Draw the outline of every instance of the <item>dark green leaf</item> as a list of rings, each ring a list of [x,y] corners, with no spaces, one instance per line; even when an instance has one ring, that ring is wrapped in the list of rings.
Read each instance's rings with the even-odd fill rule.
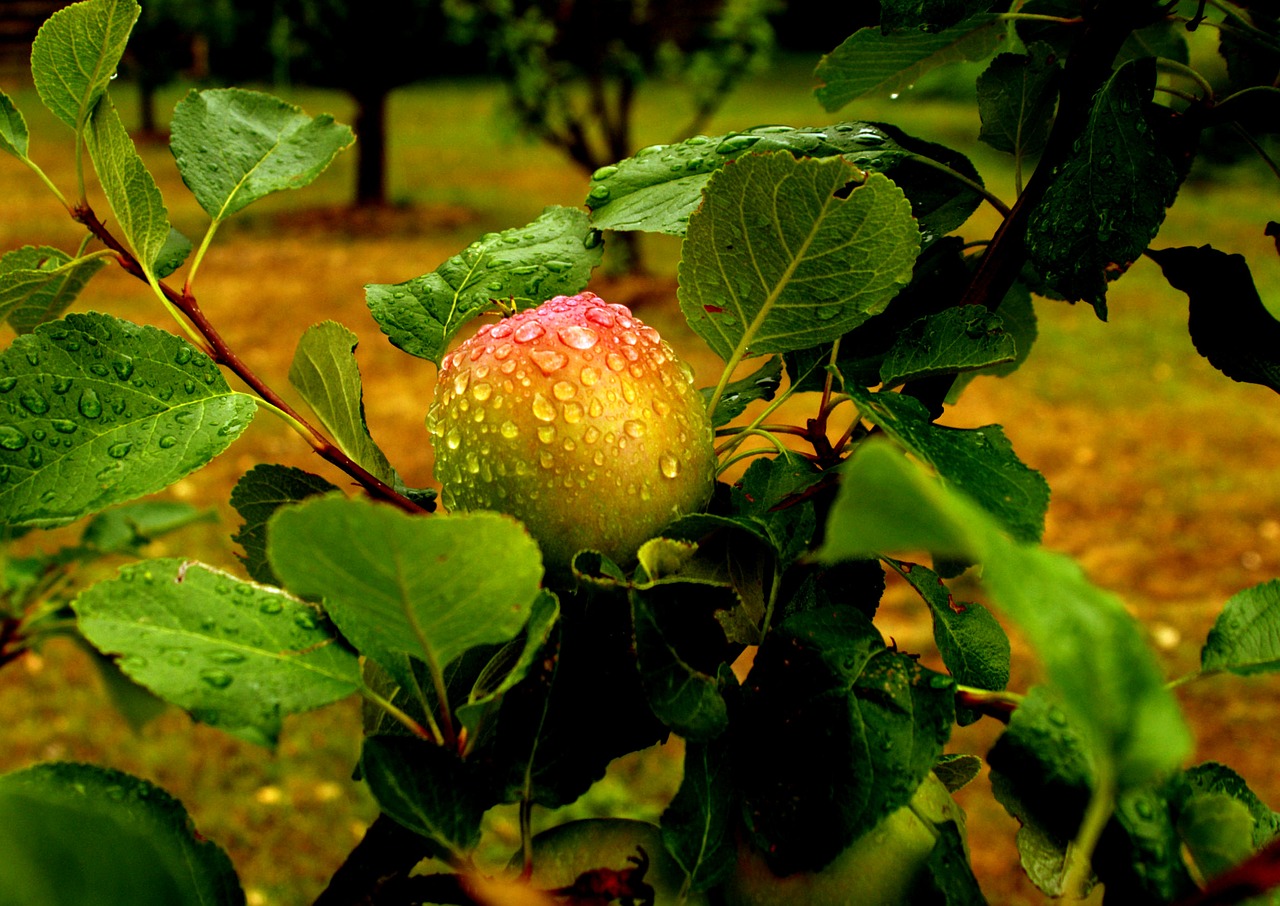
[[[171,264],[173,251],[168,213],[158,186],[139,155],[120,118],[119,114],[109,98],[105,98],[94,109],[86,136],[86,143],[101,185],[125,240],[145,272],[154,276],[158,263]]]
[[[1170,799],[1175,813],[1179,813],[1184,802],[1197,795],[1228,795],[1245,806],[1253,822],[1252,848],[1256,850],[1273,841],[1280,833],[1280,816],[1263,802],[1240,775],[1227,766],[1214,762],[1205,762],[1188,769],[1176,778]]]
[[[210,461],[240,434],[256,412],[254,398],[232,391],[216,366],[182,339],[156,328],[137,325],[93,312],[42,325],[34,333],[17,338],[0,356],[0,405],[9,407],[0,419],[0,515],[7,524],[56,525],[166,487]]]
[[[865,28],[857,31],[832,52],[823,57],[814,74],[822,84],[816,91],[817,98],[827,111],[834,111],[858,98],[869,95],[886,95],[893,97],[911,89],[917,80],[927,72],[953,62],[981,60],[991,55],[1006,38],[1005,24],[996,14],[978,13],[944,30],[935,32],[906,32],[884,36],[878,28]]]
[[[132,28],[140,13],[140,8],[136,0],[87,0],[57,10],[42,26],[32,46],[31,64],[33,80],[43,103],[56,117],[78,133],[83,129],[116,72]]]
[[[1206,671],[1227,671],[1242,675],[1272,672],[1280,669],[1280,580],[1273,580],[1237,593],[1226,604],[1211,630],[1201,653],[1201,670]]]
[[[785,152],[766,156],[750,155],[721,170],[709,183],[704,204],[691,218],[679,268],[681,307],[691,326],[721,358],[735,363],[745,356],[803,349],[833,340],[880,311],[908,280],[919,248],[919,232],[904,196],[886,177],[875,174],[866,177],[842,159],[797,161]],[[747,222],[748,209],[757,218]]]
[[[23,116],[6,93],[0,91],[0,149],[21,158],[26,159],[29,145],[29,135],[27,125]]]
[[[1002,690],[1007,686],[1010,670],[1010,644],[1004,629],[985,607],[975,602],[958,602],[935,572],[917,564],[898,562],[895,567],[920,595],[928,606],[932,617],[934,637],[946,668],[959,684],[990,690]]]
[[[977,80],[979,112],[982,123],[979,139],[996,149],[1022,156],[1039,154],[1048,136],[1053,116],[1061,67],[1058,57],[1051,47],[1041,42],[1031,46],[1027,54],[999,54]]]
[[[779,569],[783,569],[805,552],[816,528],[816,519],[812,502],[800,499],[800,495],[822,478],[821,473],[807,460],[789,452],[773,457],[756,459],[733,487],[730,500],[735,514],[749,519],[761,526],[777,554]]]
[[[106,263],[100,258],[74,260],[57,248],[25,246],[0,256],[0,320],[7,320],[18,334],[30,333],[39,324],[58,317],[69,307],[84,286]]]
[[[979,776],[983,767],[983,762],[981,758],[975,755],[965,754],[949,754],[941,756],[934,768],[933,772],[949,791],[953,793],[962,788]]]
[[[912,29],[930,32],[951,26],[973,14],[987,11],[992,5],[992,0],[881,0],[881,28],[885,34],[895,31]]]
[[[87,642],[81,638],[80,645],[95,666],[104,688],[112,704],[130,726],[134,733],[140,733],[146,724],[161,714],[168,707],[167,703],[128,677],[120,668],[115,660],[104,655]]]
[[[200,205],[218,223],[269,193],[306,186],[328,167],[335,156],[354,142],[353,132],[327,115],[309,117],[298,108],[265,93],[236,88],[191,91],[175,108],[171,125],[171,146],[178,169]]]
[[[995,312],[1000,316],[1005,334],[1014,338],[1015,356],[1011,362],[996,365],[958,375],[946,402],[954,403],[972,380],[976,377],[984,375],[1002,377],[1014,373],[1027,359],[1038,335],[1037,319],[1030,292],[1022,282],[1016,282]]]
[[[1015,339],[1005,331],[1001,317],[982,306],[967,305],[952,308],[916,321],[900,334],[880,365],[880,379],[887,389],[911,380],[978,369],[1013,361],[1016,357]]]
[[[1081,0],[1027,0],[1019,8],[1019,12],[1044,17],[1038,19],[1024,18],[1015,22],[1015,30],[1024,45],[1028,47],[1036,43],[1045,43],[1051,46],[1062,60],[1066,58],[1074,42],[1083,30]]]
[[[1030,260],[1054,289],[1071,300],[1082,299],[1090,302],[1104,320],[1106,315],[1106,288],[1147,248],[1176,194],[1182,176],[1167,152],[1156,140],[1159,112],[1149,108],[1155,85],[1155,62],[1148,58],[1130,63],[1118,70],[1097,93],[1084,132],[1074,141],[1073,150],[1030,217],[1026,242]]]
[[[406,655],[442,667],[474,645],[509,641],[524,625],[539,591],[542,569],[538,547],[515,519],[485,512],[421,518],[360,499],[326,496],[281,509],[270,521],[268,550],[271,566],[289,589],[304,597],[322,600],[334,623],[359,650],[403,680]]]
[[[1134,31],[1129,35],[1116,58],[1117,64],[1148,57],[1161,58],[1186,65],[1190,63],[1190,57],[1185,25],[1174,16],[1170,16],[1165,20]]]
[[[161,697],[189,711],[197,719],[256,742],[274,745],[283,716],[317,708],[352,694],[361,684],[356,654],[341,644],[316,609],[275,589],[248,583],[204,565],[174,559],[148,561],[123,567],[117,578],[96,584],[73,602],[82,634],[102,652],[117,656],[125,674]]]
[[[683,777],[679,789],[662,816],[662,835],[667,849],[686,874],[691,891],[707,890],[723,882],[732,871],[736,860],[733,832],[738,806],[726,739],[688,744],[685,748]]]
[[[953,821],[933,825],[938,833],[938,838],[926,864],[932,886],[933,901],[942,906],[987,906],[987,901],[974,875],[962,826]]]
[[[1231,88],[1238,90],[1260,85],[1275,85],[1280,77],[1280,27],[1274,7],[1268,9],[1259,3],[1260,8],[1249,14],[1250,23],[1262,27],[1258,30],[1241,28],[1223,29],[1219,32],[1219,53],[1225,62]]]
[[[1151,256],[1161,267],[1168,283],[1189,296],[1189,331],[1197,351],[1221,372],[1235,381],[1259,384],[1280,392],[1280,324],[1264,305],[1255,286],[1248,263],[1242,255],[1225,253],[1206,245],[1199,247],[1169,248],[1151,252]]]
[[[720,427],[727,424],[743,412],[753,402],[760,400],[772,400],[781,383],[783,359],[774,355],[753,373],[743,378],[731,382],[726,386],[714,413],[713,427]],[[706,401],[710,400],[714,388],[702,388],[702,393]]]
[[[1000,425],[991,425],[970,429],[952,428],[931,423],[923,405],[912,397],[890,392],[873,393],[857,388],[846,388],[863,416],[882,429],[890,437],[933,466],[944,480],[982,506],[1015,538],[1024,541],[1038,541],[1042,535],[1049,498],[1049,486],[1041,474],[1021,463]]]
[[[944,146],[918,139],[889,124],[869,122],[847,122],[821,127],[766,126],[709,139],[699,135],[678,144],[645,148],[632,157],[596,172],[588,198],[593,223],[601,229],[642,230],[685,235],[688,219],[701,203],[703,190],[712,175],[730,162],[748,153],[788,152],[798,158],[826,158],[840,156],[858,168],[890,177],[906,194],[927,241],[962,225],[980,202],[980,197],[937,168],[937,164],[981,184],[981,177],[966,157]]]
[[[680,628],[676,620],[693,608],[727,609],[737,603],[731,588],[716,585],[684,582],[665,582],[633,591],[631,597],[637,661],[650,707],[664,724],[683,737],[695,742],[705,741],[721,735],[728,724],[728,713],[711,657],[700,664],[691,663],[680,649],[689,643],[671,631]],[[719,626],[712,621],[711,625],[718,634]]]
[[[361,773],[382,810],[398,822],[431,842],[434,855],[441,857],[462,857],[480,841],[480,821],[485,811],[496,803],[478,771],[449,750],[414,738],[375,735],[365,740],[360,763]]]
[[[231,493],[230,502],[244,520],[238,532],[231,538],[244,549],[243,561],[250,576],[264,585],[281,585],[267,560],[267,526],[270,519],[281,506],[298,502],[308,497],[325,494],[339,489],[325,479],[297,468],[260,463],[239,479]]]
[[[592,269],[602,260],[603,246],[598,233],[581,210],[549,206],[538,219],[526,226],[488,234],[426,275],[395,285],[371,284],[365,287],[367,303],[374,317],[393,344],[410,353],[438,364],[450,341],[471,318],[493,307],[494,300],[513,303],[520,309],[532,307],[558,294],[572,295],[584,289]]]
[[[289,374],[290,382],[317,415],[344,453],[390,487],[403,487],[403,483],[381,450],[372,439],[365,419],[361,375],[354,354],[358,341],[355,333],[332,320],[310,326],[298,343]]]
[[[761,645],[744,685],[742,719],[732,723],[735,768],[754,842],[776,872],[814,871],[823,867],[882,818],[906,804],[940,755],[954,717],[954,681],[922,668],[913,658],[887,648],[875,627],[855,608],[841,608],[796,614],[773,631]],[[786,739],[786,745],[761,745],[761,739]]]
[[[1076,565],[1063,556],[1010,540],[988,512],[931,477],[886,443],[864,443],[846,467],[839,494],[832,510],[819,560],[862,559],[870,552],[925,549],[964,556],[983,566],[983,580],[994,601],[1022,628],[1068,713],[1087,736],[1090,756],[1101,766],[1114,771],[1121,787],[1140,784],[1176,768],[1191,745],[1187,727],[1136,624],[1118,599],[1088,583]]]
[[[137,906],[144,903],[171,906],[242,906],[246,900],[230,860],[217,845],[200,837],[183,805],[166,792],[144,780],[111,769],[82,764],[49,763],[0,777],[0,889],[0,905],[21,906],[91,903],[95,906]]]
[[[159,279],[163,279],[181,267],[192,250],[192,245],[189,239],[176,229],[171,228],[168,237],[158,252],[154,265],[155,276]]]

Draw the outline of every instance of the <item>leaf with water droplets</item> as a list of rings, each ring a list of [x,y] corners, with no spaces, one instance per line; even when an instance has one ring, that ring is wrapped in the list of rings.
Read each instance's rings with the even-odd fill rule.
[[[408,353],[439,364],[451,340],[472,317],[492,309],[495,301],[513,304],[520,309],[531,308],[554,296],[576,294],[585,287],[592,270],[603,258],[603,245],[596,230],[581,210],[552,206],[529,225],[486,235],[430,273],[396,285],[372,284],[365,287],[367,305],[391,342]]]
[[[1020,461],[1000,425],[964,429],[932,424],[922,403],[909,396],[888,392],[874,393],[855,387],[846,387],[862,416],[878,426],[889,436],[936,469],[945,481],[986,509],[1017,539],[1036,542],[1042,537],[1049,498],[1049,487],[1042,475]]]
[[[175,108],[171,126],[171,145],[176,165],[200,205],[218,223],[269,193],[306,186],[319,176],[339,153],[354,143],[352,130],[326,114],[310,118],[297,107],[265,93],[237,88],[191,91]]]
[[[41,27],[32,46],[31,63],[33,81],[44,104],[59,119],[78,133],[83,130],[115,74],[133,26],[141,11],[136,0],[86,0],[57,10]]]
[[[1280,580],[1273,580],[1237,593],[1229,599],[1210,631],[1201,653],[1201,670],[1206,671],[1225,671],[1245,675],[1273,672],[1280,669]]]
[[[134,906],[145,903],[172,906],[241,906],[246,901],[231,861],[220,847],[198,833],[188,812],[176,798],[148,781],[109,768],[68,762],[50,762],[0,776],[0,877],[4,877],[3,901],[7,904],[60,904],[92,902],[96,906]]]
[[[7,320],[18,334],[29,333],[39,324],[60,316],[72,303],[89,280],[106,264],[101,258],[75,260],[57,248],[26,246],[6,253],[0,259],[0,320]]]
[[[137,151],[110,99],[105,97],[94,109],[88,130],[85,134],[87,146],[104,192],[126,241],[145,272],[154,276],[158,262],[168,263],[172,256],[171,236],[173,232],[159,187]]]
[[[880,377],[884,387],[894,387],[908,381],[938,375],[950,375],[1014,361],[1017,351],[1014,337],[1005,331],[1001,317],[978,304],[953,307],[913,322],[900,332],[880,365]]]
[[[297,468],[273,464],[259,464],[242,476],[231,492],[230,503],[245,521],[231,540],[241,545],[244,551],[242,559],[246,570],[253,579],[265,584],[279,586],[280,582],[271,569],[267,556],[267,526],[272,515],[282,506],[315,496],[339,490],[336,486],[321,477]]]
[[[29,134],[25,119],[6,92],[0,91],[0,149],[21,159],[25,159],[28,151]]]
[[[1029,217],[1026,240],[1029,260],[1055,291],[1072,301],[1082,299],[1092,304],[1101,319],[1105,319],[1107,283],[1118,278],[1141,255],[1158,231],[1189,164],[1195,140],[1176,116],[1151,102],[1156,82],[1156,66],[1153,58],[1131,62],[1118,69],[1097,93],[1087,121],[1071,152]]]
[[[260,744],[274,745],[283,716],[324,706],[355,692],[361,683],[357,654],[343,645],[315,607],[275,589],[247,582],[213,568],[188,561],[165,559],[127,565],[114,579],[99,583],[81,594],[73,604],[81,633],[103,653],[117,657],[122,671],[156,695],[191,712],[195,718]]]
[[[1137,625],[1119,600],[1089,583],[1074,562],[1059,554],[1010,539],[991,514],[954,489],[934,479],[887,441],[865,443],[843,468],[842,483],[830,515],[818,559],[827,563],[865,559],[869,554],[922,550],[963,557],[982,565],[982,579],[995,604],[1019,624],[1067,713],[1087,738],[1091,757],[1123,786],[1144,784],[1180,765],[1192,742],[1177,704]]]
[[[332,320],[310,326],[298,343],[289,373],[290,382],[317,415],[344,453],[385,483],[402,490],[405,485],[370,435],[364,414],[361,375],[354,353],[359,340],[353,332]]]
[[[979,194],[965,187],[945,170],[952,170],[981,185],[981,177],[966,156],[946,147],[917,138],[888,123],[854,121],[819,127],[764,126],[712,138],[699,135],[677,144],[647,148],[613,166],[603,168],[594,175],[587,199],[593,224],[602,229],[652,231],[684,236],[689,218],[701,203],[703,190],[714,173],[747,153],[788,152],[798,158],[826,159],[839,156],[864,171],[881,173],[891,178],[907,196],[922,233],[929,238],[942,236],[961,225],[981,202]]]
[[[916,81],[929,71],[950,63],[981,60],[992,54],[1007,37],[1005,22],[996,14],[978,13],[946,29],[930,32],[912,30],[885,36],[878,27],[862,28],[821,59],[814,76],[823,83],[814,93],[827,111],[834,111],[858,98],[870,95],[895,97],[913,87]]]
[[[745,157],[722,169],[708,184],[704,204],[691,218],[679,270],[679,301],[688,323],[723,359],[736,365],[743,357],[802,349],[833,341],[885,308],[892,297],[910,281],[921,237],[905,196],[886,176],[863,173],[842,159],[800,160],[781,154]]]
[[[979,111],[982,123],[979,139],[992,147],[1020,157],[1039,154],[1043,148],[1052,123],[1061,69],[1061,64],[1052,48],[1042,42],[1030,45],[1028,54],[1005,53],[997,56],[977,80]]]
[[[328,496],[282,508],[270,522],[268,547],[272,568],[289,589],[304,597],[321,599],[335,624],[360,652],[381,664],[399,680],[407,678],[407,656],[413,656],[438,670],[475,645],[507,641],[521,630],[539,593],[542,574],[541,556],[535,543],[515,520],[489,512],[419,518],[365,500]],[[494,569],[495,555],[501,558],[501,569]]]
[[[792,615],[766,637],[742,686],[741,726],[751,728],[733,737],[733,759],[754,843],[777,872],[818,871],[886,815],[906,804],[940,755],[954,719],[954,680],[921,667],[915,658],[888,647],[871,621],[855,607],[831,607]],[[759,745],[761,739],[786,738],[786,746]]]
[[[71,314],[64,320],[47,323],[20,337],[0,355],[0,462],[5,480],[0,483],[0,519],[10,525],[55,526],[118,503],[161,490],[209,462],[241,433],[257,411],[253,397],[232,391],[216,366],[182,339],[156,328],[140,326],[101,313]]]

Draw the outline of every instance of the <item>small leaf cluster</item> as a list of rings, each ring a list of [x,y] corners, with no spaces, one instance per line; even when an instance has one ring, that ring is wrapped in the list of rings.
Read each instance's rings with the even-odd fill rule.
[[[466,891],[495,871],[476,860],[488,811],[517,805],[529,878],[531,811],[576,802],[617,758],[676,736],[685,741],[683,781],[661,820],[662,843],[684,874],[683,897],[721,891],[749,853],[779,876],[816,875],[910,801],[932,772],[955,789],[974,776],[977,757],[944,753],[954,726],[986,718],[1008,723],[988,758],[1032,880],[1050,895],[1080,895],[1097,879],[1118,902],[1170,902],[1257,880],[1250,857],[1274,853],[1280,820],[1224,765],[1185,766],[1192,735],[1141,629],[1118,598],[1090,583],[1071,560],[1041,547],[1050,489],[1019,457],[1000,425],[952,428],[938,418],[974,376],[1010,374],[1036,340],[1035,304],[1083,300],[1105,319],[1107,286],[1145,253],[1190,300],[1192,340],[1219,371],[1275,388],[1279,343],[1243,259],[1212,249],[1147,249],[1212,125],[1274,130],[1280,25],[1259,5],[1232,6],[1222,27],[1227,96],[1187,66],[1180,29],[1202,25],[1208,4],[1123,0],[884,0],[880,26],[856,32],[820,62],[818,99],[832,112],[871,92],[903,94],[926,72],[953,61],[989,61],[977,85],[982,140],[1015,158],[1016,200],[1005,204],[964,155],[888,124],[852,120],[811,127],[767,126],[650,147],[594,170],[582,207],[551,206],[531,224],[484,235],[425,276],[366,288],[369,312],[395,347],[436,364],[474,319],[584,290],[611,234],[645,230],[682,237],[677,303],[689,327],[724,364],[716,384],[703,389],[723,478],[707,510],[677,518],[622,565],[591,549],[577,552],[570,576],[547,575],[538,546],[514,518],[494,512],[435,514],[431,491],[409,488],[367,427],[353,332],[327,321],[302,332],[288,378],[297,407],[258,376],[203,314],[193,287],[221,223],[264,195],[309,184],[353,138],[347,127],[241,88],[191,92],[174,112],[171,148],[184,181],[210,219],[197,243],[181,237],[109,98],[109,84],[139,10],[135,0],[83,0],[53,15],[36,40],[32,70],[40,97],[87,155],[111,210],[110,229],[88,203],[83,165],[68,196],[31,160],[24,116],[0,94],[0,148],[25,162],[88,236],[75,253],[33,245],[0,257],[0,312],[18,336],[0,355],[0,510],[12,536],[92,517],[78,545],[43,559],[5,561],[0,661],[19,656],[54,625],[93,646],[122,688],[170,702],[202,722],[270,747],[287,717],[357,694],[367,706],[358,774],[382,809],[365,848],[335,873],[329,901],[479,901]],[[243,902],[225,855],[193,833],[181,808],[149,784],[89,766],[51,765],[0,777],[0,812],[25,818],[0,852],[0,874],[78,897],[82,875],[52,876],[32,853],[84,822],[149,868],[94,867],[119,902]],[[319,474],[259,463],[235,485],[239,569],[171,557],[142,559],[72,596],[64,591],[68,565],[104,554],[145,554],[144,540],[195,516],[144,500],[219,456],[260,408],[270,408],[364,493],[353,497]],[[1274,671],[1280,592],[1271,582],[1232,598],[1208,638],[1197,676]],[[99,313],[65,313],[94,273],[112,263],[139,279],[175,318],[180,335]],[[958,823],[948,817],[911,895],[914,902],[982,903]],[[911,589],[932,626],[936,652],[901,651],[874,622],[889,580]],[[1011,647],[1002,619],[1017,627],[1041,665],[1041,685],[1009,692]],[[999,212],[1000,228],[974,240],[971,216],[984,202]],[[425,856],[447,867],[424,882],[409,872]],[[782,422],[783,402],[810,406],[803,425]]]

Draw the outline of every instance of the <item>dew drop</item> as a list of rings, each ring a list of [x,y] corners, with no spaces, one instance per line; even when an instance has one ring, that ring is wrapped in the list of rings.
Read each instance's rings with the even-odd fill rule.
[[[182,346],[177,351],[175,355],[175,363],[181,366],[186,365],[191,361],[193,354],[193,350],[188,346]]]
[[[494,358],[501,361],[507,360],[511,354],[514,348],[511,343],[503,343],[495,349]],[[514,361],[504,362],[504,364],[514,368]]]
[[[266,615],[274,615],[280,613],[283,609],[283,603],[273,597],[265,600],[260,604],[259,608],[260,612]]]
[[[535,417],[541,421],[550,422],[554,420],[556,416],[556,410],[552,403],[547,400],[541,393],[536,393],[532,402],[532,410]]]
[[[531,352],[530,357],[543,373],[549,375],[553,373],[566,365],[568,361],[567,356],[555,350],[545,349],[538,349]]]
[[[39,468],[43,462],[43,455],[40,449],[36,447],[32,447],[29,452],[27,459],[28,465],[32,468]]]
[[[174,435],[164,435],[158,440],[158,445],[163,449],[170,449],[177,445],[178,441]]]
[[[664,401],[656,398],[652,403],[655,413],[661,417],[666,417],[670,412],[670,406]]]
[[[27,390],[22,393],[19,398],[20,404],[29,412],[35,415],[42,415],[49,410],[49,403],[43,396],[34,390]]]
[[[624,423],[623,430],[626,435],[634,439],[641,438],[645,433],[645,428],[642,422],[635,420],[630,420]]]
[[[7,450],[14,451],[20,450],[26,446],[28,442],[27,435],[15,427],[11,425],[0,424],[0,448]]]
[[[53,385],[53,389],[56,394],[63,395],[71,389],[73,382],[71,378],[67,377],[56,379]]]
[[[190,395],[194,393],[196,388],[195,382],[190,379],[184,380],[183,386],[184,392]]]
[[[576,394],[577,389],[576,385],[569,381],[559,381],[552,387],[552,392],[556,399],[563,401],[571,400]]]
[[[500,430],[501,435],[508,440],[516,438],[519,433],[519,428],[513,421],[507,420],[501,425]]]
[[[453,384],[454,392],[457,396],[463,394],[468,388],[470,377],[470,370],[465,370],[460,372],[455,376]]]
[[[554,464],[554,458],[550,451],[544,450],[539,453],[539,462],[542,468],[547,469],[551,469]]]
[[[599,339],[599,334],[594,329],[581,325],[571,325],[560,329],[558,335],[561,341],[566,345],[575,349],[586,350],[595,346]]]
[[[607,202],[611,196],[611,191],[609,187],[602,185],[598,185],[589,190],[588,197],[589,202],[595,202],[600,203]]]
[[[74,421],[63,419],[52,419],[50,423],[56,432],[63,434],[74,434],[78,427]]]
[[[625,369],[627,364],[623,356],[615,352],[610,352],[606,357],[606,365],[612,371],[619,372]]]
[[[597,370],[590,366],[585,366],[580,373],[580,377],[581,383],[585,386],[594,386],[599,381],[599,374]]]
[[[461,440],[461,434],[458,428],[454,427],[448,433],[445,439],[446,445],[450,450],[456,450],[460,446]]]
[[[550,444],[555,438],[555,428],[548,425],[542,425],[537,428],[537,436],[540,442],[546,444]]]
[[[589,415],[593,418],[599,418],[603,412],[603,407],[599,400],[593,398],[590,403],[588,411]]]
[[[529,321],[520,325],[515,331],[512,338],[518,343],[526,343],[531,342],[545,334],[545,328],[539,323],[535,321]]]
[[[583,434],[583,440],[589,444],[594,444],[599,439],[600,433],[599,429],[593,426],[589,426]]]
[[[472,396],[478,402],[484,402],[491,396],[492,388],[490,384],[486,383],[478,383],[472,387]]]
[[[592,175],[592,180],[601,181],[606,179],[618,172],[618,167],[613,165],[608,165],[598,168]]]
[[[108,447],[107,450],[108,455],[115,459],[122,459],[130,453],[132,446],[132,442],[119,442]]]
[[[318,624],[317,617],[309,610],[301,610],[294,614],[294,623],[300,628],[306,630],[313,630],[317,628]]]
[[[220,649],[210,653],[209,658],[217,664],[226,665],[232,665],[242,663],[246,660],[246,655],[238,651],[227,649]]]
[[[214,689],[225,689],[231,685],[233,681],[233,677],[227,672],[223,670],[212,668],[207,668],[200,671],[199,675],[201,680]]]
[[[13,390],[17,383],[17,379],[11,376],[0,379],[0,393],[7,393]]]
[[[134,371],[134,364],[132,359],[126,357],[118,360],[112,363],[112,367],[120,381],[130,379]]]
[[[659,464],[661,473],[668,479],[673,479],[677,477],[679,473],[679,462],[676,456],[670,451],[664,451],[659,458]]]

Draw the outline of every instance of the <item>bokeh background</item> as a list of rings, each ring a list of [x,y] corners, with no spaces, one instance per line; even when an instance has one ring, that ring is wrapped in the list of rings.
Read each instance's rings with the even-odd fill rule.
[[[392,348],[364,308],[364,284],[400,282],[430,271],[485,232],[523,225],[549,204],[579,205],[585,197],[590,162],[527,123],[528,94],[560,90],[546,82],[520,86],[509,56],[529,35],[486,33],[470,3],[308,1],[193,4],[150,0],[136,46],[111,91],[164,193],[175,227],[198,238],[208,221],[182,185],[164,140],[169,112],[189,88],[230,83],[265,88],[304,108],[357,126],[362,141],[309,188],[264,199],[223,227],[201,270],[200,303],[235,348],[274,386],[285,389],[294,343],[308,324],[331,318],[357,332],[370,431],[410,485],[433,483],[424,421],[435,369]],[[977,379],[943,419],[953,425],[1003,424],[1023,460],[1045,474],[1053,490],[1045,544],[1076,557],[1093,581],[1118,593],[1144,625],[1170,679],[1195,670],[1205,633],[1229,595],[1280,573],[1280,401],[1270,389],[1230,382],[1197,355],[1186,333],[1186,302],[1145,259],[1112,288],[1108,324],[1086,307],[1039,301],[1040,337],[1029,362],[1012,377]],[[0,772],[55,758],[90,761],[148,777],[182,799],[202,832],[228,849],[254,906],[310,903],[376,814],[371,798],[350,776],[359,748],[359,705],[354,701],[289,719],[276,752],[242,743],[170,709],[136,732],[111,708],[89,659],[71,644],[54,643],[0,670]],[[1013,200],[1012,160],[979,144],[972,67],[951,66],[895,99],[864,101],[831,115],[813,100],[813,67],[875,4],[853,4],[841,15],[807,3],[739,4],[742,57],[718,60],[741,71],[730,90],[720,92],[696,54],[716,45],[696,16],[720,5],[693,3],[651,54],[633,53],[622,69],[636,75],[622,151],[679,138],[686,123],[710,135],[762,124],[818,125],[840,120],[884,121],[968,153],[994,193]],[[1265,302],[1280,311],[1280,258],[1263,225],[1278,217],[1275,173],[1225,141],[1197,164],[1154,246],[1212,245],[1247,256]],[[1196,759],[1228,762],[1270,805],[1280,804],[1273,754],[1280,737],[1280,685],[1269,679],[1216,678],[1178,689],[1198,741]],[[226,455],[165,493],[217,516],[151,546],[150,555],[181,554],[236,570],[230,488],[260,461],[297,465],[346,484],[279,421],[263,413]],[[720,366],[683,323],[675,299],[676,239],[645,236],[638,250],[616,243],[591,290],[634,308],[689,360],[703,385],[715,382]],[[32,27],[61,3],[0,1],[0,84],[28,117],[33,156],[63,190],[75,185],[70,133],[41,108],[25,67]],[[538,815],[543,826],[573,815],[622,813],[655,820],[679,782],[679,746],[620,759],[586,799],[559,815]],[[1042,902],[1017,868],[1014,821],[993,801],[985,773],[957,796],[968,811],[974,867],[992,903]],[[35,243],[75,250],[81,234],[50,194],[15,159],[0,158],[0,252]],[[110,267],[93,281],[76,306],[173,327],[142,284]],[[574,76],[603,65],[601,2],[549,49],[549,69]],[[878,624],[898,645],[937,665],[926,611],[892,584]],[[491,816],[488,854],[502,860],[518,843],[514,815],[498,810]],[[988,720],[958,732],[948,749],[984,754],[1000,728]],[[1034,655],[1016,644],[1015,689],[1036,681]],[[998,222],[985,207],[962,232],[984,239]],[[1192,61],[1214,73],[1213,44],[1197,41]],[[599,137],[595,149],[608,162],[615,136]],[[801,399],[788,412],[803,420],[815,403]],[[22,542],[51,548],[57,533]]]

